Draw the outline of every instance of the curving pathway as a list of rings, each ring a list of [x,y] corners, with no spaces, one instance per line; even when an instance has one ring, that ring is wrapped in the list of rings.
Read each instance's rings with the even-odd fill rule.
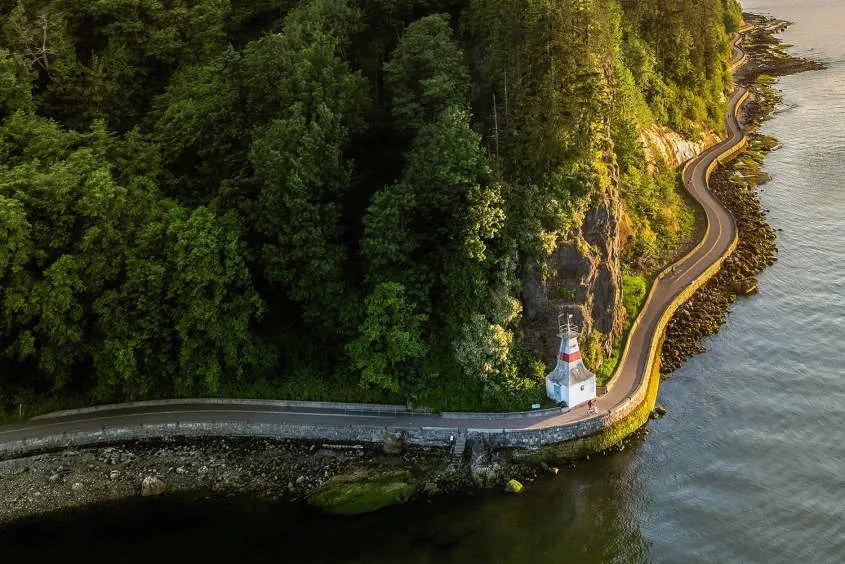
[[[197,400],[144,402],[49,414],[22,424],[0,426],[0,444],[79,432],[93,432],[136,425],[155,425],[179,423],[231,423],[352,426],[404,429],[434,428],[456,430],[533,430],[580,424],[589,419],[600,418],[624,403],[646,383],[655,351],[653,344],[659,337],[661,318],[680,301],[679,296],[690,293],[736,246],[737,227],[731,215],[714,197],[707,186],[708,168],[712,168],[720,157],[731,152],[744,142],[745,135],[737,119],[738,110],[747,95],[744,89],[738,87],[730,97],[726,119],[728,138],[706,150],[685,166],[683,178],[689,192],[701,205],[706,215],[708,227],[703,239],[690,253],[657,278],[643,310],[633,326],[618,369],[609,385],[607,394],[597,400],[598,414],[588,416],[583,407],[551,413],[503,414],[488,416],[465,414],[458,416],[413,413],[394,406],[357,406],[353,404],[311,404],[304,402],[286,402],[223,400]],[[728,67],[738,66],[746,57],[739,45],[742,36],[737,35],[732,43],[733,55]]]

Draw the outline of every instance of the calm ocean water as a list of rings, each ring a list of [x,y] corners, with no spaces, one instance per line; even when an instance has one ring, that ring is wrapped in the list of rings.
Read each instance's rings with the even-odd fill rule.
[[[533,484],[522,497],[508,497],[497,492],[409,505],[355,518],[331,518],[298,506],[242,500],[199,502],[160,500],[98,508],[67,518],[46,519],[0,532],[0,554],[3,562],[198,562],[496,562],[845,562],[845,254],[845,0],[745,0],[744,9],[796,22],[783,37],[795,54],[823,60],[830,69],[781,79],[784,106],[762,131],[781,140],[784,148],[768,156],[764,168],[773,178],[760,195],[771,224],[779,230],[779,261],[760,276],[760,294],[737,302],[721,332],[706,342],[708,352],[692,359],[661,387],[659,402],[669,408],[669,417],[650,423],[648,439],[631,444],[625,451],[562,471],[558,477]]]

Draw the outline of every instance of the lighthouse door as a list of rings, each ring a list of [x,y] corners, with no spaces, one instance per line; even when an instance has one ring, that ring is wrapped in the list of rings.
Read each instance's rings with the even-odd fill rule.
[[[553,388],[554,400],[558,402],[560,402],[562,398],[561,397],[561,386],[558,384],[553,384]]]

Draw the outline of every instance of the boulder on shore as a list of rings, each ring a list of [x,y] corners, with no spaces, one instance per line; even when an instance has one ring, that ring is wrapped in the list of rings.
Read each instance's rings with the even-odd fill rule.
[[[748,277],[743,279],[733,281],[731,285],[731,290],[734,294],[742,296],[748,296],[754,294],[758,291],[758,281],[753,277]]]
[[[401,432],[394,433],[386,433],[384,437],[383,446],[384,452],[387,454],[401,454],[405,448],[405,441]]]
[[[518,494],[523,491],[524,487],[520,482],[514,479],[510,479],[507,483],[505,487],[505,492],[509,493]]]
[[[166,485],[161,479],[156,476],[148,476],[143,479],[141,486],[141,496],[155,496],[163,494],[166,490]]]

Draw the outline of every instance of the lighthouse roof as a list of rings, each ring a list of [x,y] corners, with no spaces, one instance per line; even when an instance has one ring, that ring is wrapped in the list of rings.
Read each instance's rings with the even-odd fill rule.
[[[568,377],[568,382],[564,381],[567,379],[564,371],[558,369],[549,374],[549,379],[554,382],[560,384],[576,384],[584,382],[594,378],[594,374],[588,370],[580,360],[579,360],[570,367]]]
[[[582,362],[577,362],[570,370],[570,383],[579,383],[584,382],[594,377],[594,374],[585,367]]]

